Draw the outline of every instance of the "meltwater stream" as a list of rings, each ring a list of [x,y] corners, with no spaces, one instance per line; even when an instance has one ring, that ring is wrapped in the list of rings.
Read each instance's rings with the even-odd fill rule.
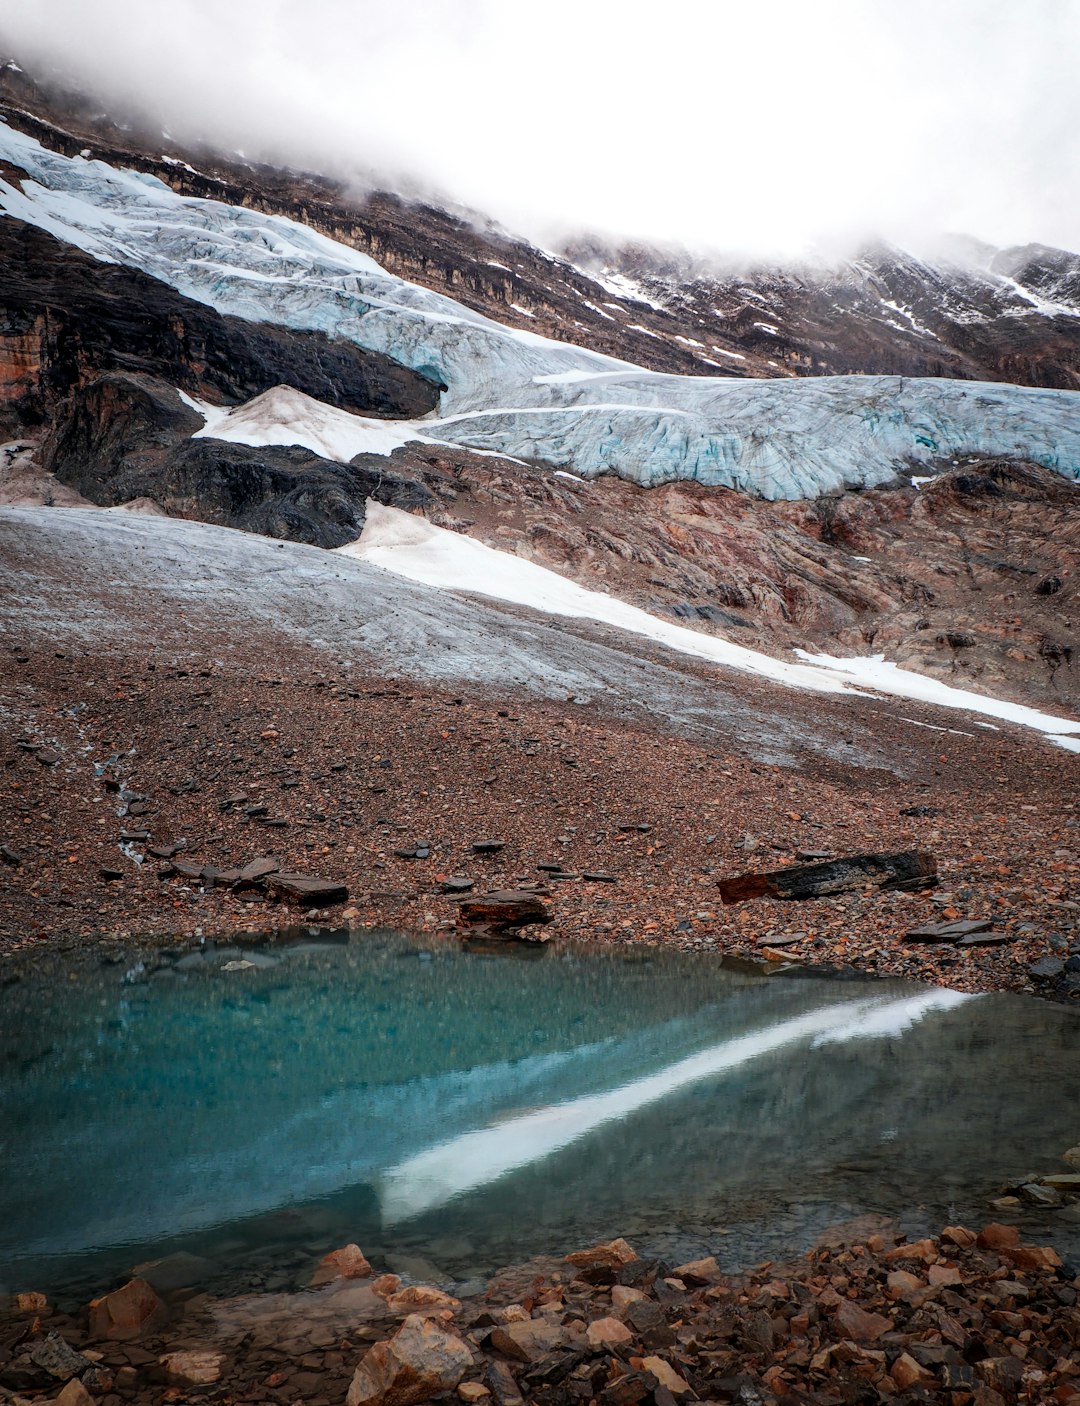
[[[385,932],[337,934],[311,929],[251,949],[221,942],[120,963],[53,960],[0,992],[0,1290],[95,1291],[141,1262],[180,1252],[205,1280],[272,1289],[305,1282],[320,1254],[355,1240],[377,1267],[460,1283],[536,1254],[558,1254],[615,1233],[675,1261],[714,1251],[729,1265],[803,1249],[829,1223],[869,1211],[896,1217],[911,1231],[949,1219],[983,1222],[999,1185],[1059,1167],[1060,1152],[1078,1141],[1079,1027],[1074,1013],[1013,996],[972,997],[908,984],[766,977],[730,970],[712,956],[561,946],[511,956],[466,952],[452,939],[417,940]],[[1060,1216],[1039,1227],[1062,1250],[1080,1245],[1080,1226]]]

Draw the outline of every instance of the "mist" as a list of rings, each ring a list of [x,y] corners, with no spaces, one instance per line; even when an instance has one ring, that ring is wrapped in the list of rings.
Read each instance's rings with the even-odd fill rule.
[[[507,0],[230,0],[7,0],[0,23],[3,42],[31,72],[48,65],[109,102],[133,105],[170,137],[463,204],[544,245],[583,231],[756,257],[801,255],[878,236],[917,246],[958,230],[999,245],[1036,241],[1080,250],[1080,113],[1074,74],[1080,47],[1080,0],[901,0],[769,0],[754,4],[671,0],[659,5],[596,0],[552,0],[528,6]]]

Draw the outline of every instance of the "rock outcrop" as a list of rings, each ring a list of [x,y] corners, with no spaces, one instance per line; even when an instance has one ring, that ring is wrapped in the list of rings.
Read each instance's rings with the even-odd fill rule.
[[[58,410],[41,452],[44,465],[61,482],[100,506],[114,506],[139,498],[149,498],[171,514],[323,547],[334,548],[358,537],[364,523],[364,501],[369,497],[405,509],[429,506],[436,500],[423,485],[386,471],[382,460],[372,467],[339,464],[298,446],[255,447],[207,438],[190,438],[204,424],[201,416],[184,404],[176,390],[163,381],[140,373],[111,372],[77,389]]]
[[[46,422],[53,407],[79,387],[107,371],[142,372],[165,379],[195,395],[219,402],[243,401],[278,384],[288,384],[332,405],[381,417],[407,417],[426,414],[437,404],[438,386],[384,356],[314,331],[299,332],[224,315],[135,269],[103,263],[38,228],[12,218],[2,218],[0,230],[0,434],[8,439],[34,431]]]

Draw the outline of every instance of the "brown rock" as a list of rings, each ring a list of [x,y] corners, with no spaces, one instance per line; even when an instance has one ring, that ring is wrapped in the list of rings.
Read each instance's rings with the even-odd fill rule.
[[[393,1294],[402,1288],[401,1278],[395,1274],[388,1273],[379,1276],[372,1281],[371,1287],[374,1293],[386,1300]]]
[[[940,1264],[935,1264],[928,1267],[928,1279],[931,1286],[954,1286],[962,1283],[962,1276],[958,1267]]]
[[[657,1356],[647,1356],[642,1361],[642,1368],[656,1379],[660,1386],[668,1391],[674,1396],[678,1396],[691,1394],[691,1388],[688,1382],[663,1359]]]
[[[459,1399],[471,1406],[489,1397],[491,1393],[488,1387],[478,1382],[463,1382],[456,1388]]]
[[[1057,1252],[1050,1247],[1042,1247],[1018,1245],[1010,1248],[1004,1248],[998,1253],[1016,1269],[1029,1272],[1044,1269],[1055,1269],[1061,1267],[1062,1261]]]
[[[889,1272],[887,1276],[887,1291],[889,1298],[902,1300],[909,1303],[925,1292],[926,1286],[917,1276],[907,1271],[898,1270]]]
[[[160,1362],[168,1381],[176,1385],[191,1386],[203,1386],[213,1384],[220,1380],[224,1354],[210,1349],[191,1349],[172,1352],[161,1357]]]
[[[552,913],[537,895],[524,890],[501,890],[467,898],[458,906],[458,928],[481,928],[494,933],[516,930],[528,926],[552,922]]]
[[[428,1313],[448,1310],[453,1313],[460,1309],[460,1301],[434,1287],[425,1285],[417,1285],[403,1288],[386,1296],[387,1306],[391,1313],[405,1315],[412,1314],[420,1311]]]
[[[836,1310],[835,1319],[838,1328],[845,1337],[857,1342],[873,1342],[893,1326],[890,1319],[878,1314],[867,1311],[848,1300],[843,1300]]]
[[[978,1238],[975,1232],[962,1227],[946,1227],[942,1232],[940,1237],[942,1241],[964,1249],[969,1248],[975,1244]]]
[[[94,1406],[94,1399],[80,1380],[73,1379],[64,1386],[55,1399],[55,1406]]]
[[[709,1256],[685,1264],[673,1270],[673,1276],[692,1286],[699,1286],[716,1282],[722,1276],[718,1264],[714,1256]]]
[[[1020,1234],[1017,1227],[994,1222],[988,1225],[977,1235],[977,1243],[980,1248],[993,1251],[997,1251],[1018,1246],[1020,1242]]]
[[[316,1287],[340,1279],[366,1278],[372,1274],[372,1267],[357,1244],[351,1243],[328,1254],[321,1259],[311,1281],[311,1287]]]
[[[37,1313],[47,1312],[49,1308],[48,1300],[45,1295],[37,1292],[26,1292],[15,1295],[14,1304],[15,1309],[20,1312]]]
[[[884,1258],[886,1262],[891,1262],[907,1260],[914,1260],[927,1264],[934,1263],[938,1257],[938,1250],[932,1239],[927,1238],[916,1242],[906,1243],[896,1246],[885,1254]]]
[[[410,1315],[392,1338],[376,1343],[363,1358],[355,1373],[347,1395],[347,1406],[414,1406],[444,1392],[453,1391],[473,1364],[473,1354],[459,1337],[440,1328],[419,1315]]]
[[[558,1322],[542,1319],[524,1319],[493,1328],[488,1341],[493,1349],[514,1360],[529,1363],[537,1362],[564,1344],[564,1333]]]
[[[890,1375],[898,1390],[905,1391],[916,1385],[929,1383],[934,1380],[932,1374],[922,1367],[908,1353],[903,1353],[896,1359],[890,1370]]]
[[[568,1254],[565,1261],[579,1269],[591,1270],[601,1268],[615,1270],[638,1259],[638,1255],[626,1241],[620,1237],[608,1242],[602,1242],[589,1248]]]
[[[279,899],[300,907],[320,907],[331,906],[348,900],[348,888],[344,884],[300,874],[279,872],[266,876],[265,885],[268,892]]]
[[[592,1348],[617,1347],[632,1341],[632,1334],[621,1321],[613,1317],[606,1317],[592,1321],[588,1326],[585,1337]]]
[[[646,1300],[648,1296],[642,1290],[617,1284],[612,1287],[611,1293],[612,1305],[616,1312],[623,1312],[630,1304]]]
[[[93,1337],[117,1340],[131,1340],[156,1330],[165,1324],[168,1315],[165,1305],[146,1281],[136,1277],[122,1288],[91,1303],[89,1317],[90,1332]]]

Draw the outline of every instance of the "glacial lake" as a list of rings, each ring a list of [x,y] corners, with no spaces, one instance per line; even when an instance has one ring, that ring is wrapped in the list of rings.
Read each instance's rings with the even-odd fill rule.
[[[304,928],[252,946],[225,939],[189,948],[122,950],[98,960],[47,954],[0,990],[0,1293],[29,1288],[84,1299],[144,1262],[179,1253],[191,1280],[220,1291],[301,1287],[326,1251],[356,1241],[376,1267],[461,1286],[537,1254],[561,1254],[615,1234],[674,1263],[710,1252],[729,1268],[805,1250],[826,1226],[870,1212],[896,1218],[908,1233],[992,1219],[986,1200],[1030,1175],[1063,1170],[1060,1153],[1079,1141],[1080,1023],[1075,1012],[1016,996],[965,996],[914,984],[758,975],[705,954],[559,945],[494,952],[467,951],[454,939]],[[1024,1232],[1077,1258],[1080,1224],[1066,1212],[1034,1212]]]

